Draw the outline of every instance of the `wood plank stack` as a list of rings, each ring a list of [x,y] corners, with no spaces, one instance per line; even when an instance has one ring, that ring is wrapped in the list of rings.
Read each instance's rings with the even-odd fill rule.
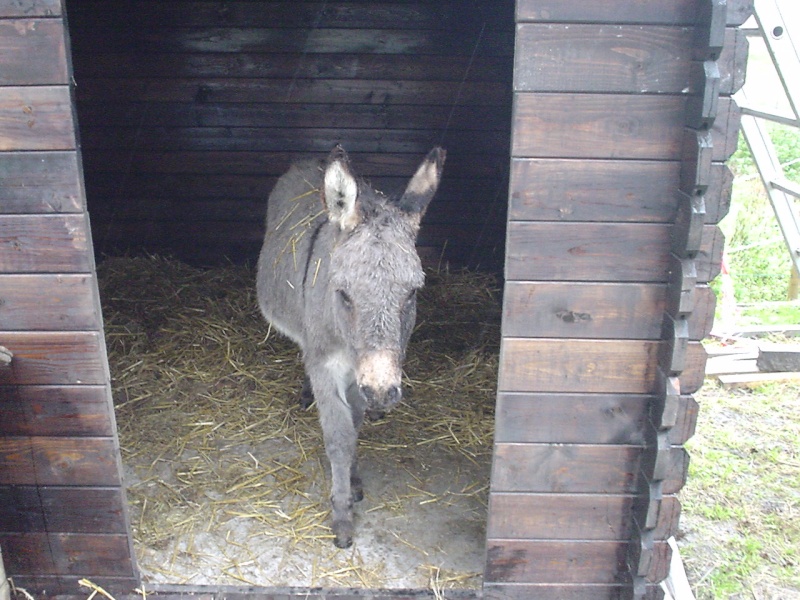
[[[703,2],[636,3],[611,0],[599,3],[523,0],[517,3],[512,150],[504,315],[494,459],[489,511],[485,597],[490,598],[659,598],[663,593],[657,584],[667,576],[671,557],[667,540],[677,529],[680,506],[676,494],[685,482],[689,458],[682,444],[693,434],[698,407],[691,394],[702,385],[705,353],[699,342],[711,329],[715,301],[706,284],[718,273],[723,240],[717,225],[729,206],[731,175],[724,162],[736,148],[739,112],[729,96],[741,85],[746,44],[736,27],[748,15],[747,3]]]
[[[0,344],[6,348],[0,367],[0,539],[6,571],[20,587],[50,594],[78,591],[77,579],[88,572],[104,582],[131,587],[135,581],[131,545],[128,538],[119,462],[91,240],[73,118],[65,27],[60,0],[0,0],[0,187]]]
[[[755,340],[741,340],[736,345],[710,349],[707,367],[707,376],[718,379],[725,388],[756,386],[761,384],[800,381],[800,344],[778,343]]]

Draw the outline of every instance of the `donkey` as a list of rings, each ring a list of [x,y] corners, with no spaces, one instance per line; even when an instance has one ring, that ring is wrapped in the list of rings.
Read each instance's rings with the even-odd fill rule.
[[[370,417],[387,412],[401,400],[401,377],[406,348],[416,320],[416,293],[424,284],[424,275],[415,245],[422,217],[439,184],[446,153],[438,146],[429,152],[399,197],[388,197],[353,175],[346,152],[337,145],[325,161],[307,161],[295,164],[278,180],[268,199],[265,237],[257,268],[257,297],[262,314],[276,329],[296,342],[301,350],[307,379],[301,397],[316,401],[332,478],[331,492],[334,544],[341,549],[351,546],[353,537],[353,503],[363,499],[363,489],[357,466],[356,442],[365,414]]]

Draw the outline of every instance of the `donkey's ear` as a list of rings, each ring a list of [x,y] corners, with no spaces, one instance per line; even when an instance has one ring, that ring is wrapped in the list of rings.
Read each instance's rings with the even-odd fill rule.
[[[405,191],[398,203],[400,209],[421,219],[425,212],[438,187],[447,151],[439,147],[434,147],[429,153],[409,182]]]
[[[352,230],[359,222],[357,203],[358,185],[350,170],[347,154],[341,146],[337,145],[329,155],[323,179],[322,199],[327,210],[330,221],[337,223],[342,230]]]

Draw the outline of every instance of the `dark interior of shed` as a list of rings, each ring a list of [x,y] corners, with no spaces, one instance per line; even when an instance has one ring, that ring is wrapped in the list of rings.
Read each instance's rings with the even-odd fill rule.
[[[193,264],[254,261],[261,243],[266,199],[277,177],[297,158],[325,154],[338,142],[350,153],[356,172],[387,193],[400,188],[432,145],[442,145],[449,152],[442,185],[428,213],[419,240],[420,253],[430,262],[495,269],[502,267],[509,156],[514,5],[513,1],[309,2],[102,0],[67,0],[67,6],[86,189],[97,256],[145,252],[171,255]]]
[[[514,26],[512,0],[345,2],[299,2],[163,0],[66,0],[85,183],[95,251],[103,271],[107,256],[165,255],[192,266],[253,265],[261,245],[266,199],[276,180],[295,159],[325,155],[339,142],[348,150],[355,172],[386,192],[400,191],[431,146],[440,145],[448,150],[443,182],[425,217],[417,246],[425,264],[439,273],[443,265],[501,272],[503,262],[508,185]],[[488,484],[488,458],[475,468],[474,478],[451,465],[408,452],[367,464],[379,497],[361,510],[366,539],[342,566],[331,545],[318,546],[302,537],[290,545],[298,561],[313,562],[312,577],[291,578],[300,569],[281,548],[264,550],[259,557],[232,555],[252,531],[240,524],[228,525],[217,538],[199,535],[156,544],[151,556],[138,555],[140,563],[166,561],[176,566],[159,581],[198,584],[197,572],[225,570],[225,577],[198,580],[202,583],[398,587],[474,587],[482,568],[483,528],[457,511],[462,496],[473,512]],[[386,496],[399,463],[412,491],[430,476],[432,488],[393,501],[424,507],[416,518],[380,512],[390,508]],[[175,489],[189,496],[188,510],[218,492],[188,490],[185,465],[171,471],[159,457],[157,480],[170,488],[164,504],[174,503]],[[458,377],[475,367],[496,373],[496,363],[470,342],[457,351],[442,349]],[[105,332],[153,345],[162,336],[146,322],[122,322],[107,315]],[[467,326],[495,354],[500,315],[492,305],[481,327]],[[225,443],[223,460],[262,461],[261,444]],[[391,519],[419,520],[419,538],[408,532],[389,535]],[[142,272],[125,279],[115,293],[119,298],[140,281],[168,276]],[[144,528],[144,513],[157,504],[156,496],[133,509],[134,530]],[[117,408],[121,430],[143,419],[134,401],[127,416]],[[155,484],[126,464],[127,485],[141,488]],[[493,383],[487,407],[468,408],[470,420],[493,410]],[[446,536],[467,547],[464,555],[435,541]],[[403,443],[435,456],[438,447],[423,441]],[[136,360],[120,365],[111,364],[112,380],[118,380]],[[436,315],[454,313],[446,298],[437,297]],[[192,381],[187,394],[204,394],[211,383]],[[367,444],[388,443],[379,429],[367,435]],[[204,560],[211,555],[232,559],[231,568]],[[316,513],[307,535],[317,536],[320,524]],[[316,487],[303,493],[319,500],[326,492]],[[165,281],[163,289],[185,289],[179,281]],[[411,352],[409,360],[425,364],[428,356]],[[416,472],[414,461],[441,474]],[[162,518],[181,521],[180,510]],[[160,309],[138,309],[152,318]],[[459,489],[438,488],[445,479]],[[166,262],[163,271],[183,268]],[[206,455],[203,446],[189,460]],[[465,450],[465,464],[476,462]],[[470,298],[487,294],[473,289]]]

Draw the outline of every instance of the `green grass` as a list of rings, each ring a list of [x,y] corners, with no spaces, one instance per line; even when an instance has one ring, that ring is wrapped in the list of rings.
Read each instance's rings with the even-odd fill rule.
[[[800,598],[800,409],[800,385],[767,385],[754,390],[726,390],[708,382],[696,396],[701,406],[697,433],[687,445],[691,458],[688,482],[681,495],[683,507],[681,553],[698,600],[738,598]]]
[[[729,162],[735,178],[730,213],[721,223],[726,239],[727,264],[733,284],[734,295],[738,304],[748,304],[787,300],[790,275],[792,263],[775,216],[744,138],[740,136],[738,149]],[[800,131],[781,125],[773,125],[770,130],[780,159],[784,163],[800,156]],[[786,168],[786,175],[800,182],[800,161]],[[719,296],[721,283],[719,277],[712,285]],[[769,310],[764,310],[761,315],[774,322],[774,318],[768,315]],[[795,311],[786,318],[797,317]]]

